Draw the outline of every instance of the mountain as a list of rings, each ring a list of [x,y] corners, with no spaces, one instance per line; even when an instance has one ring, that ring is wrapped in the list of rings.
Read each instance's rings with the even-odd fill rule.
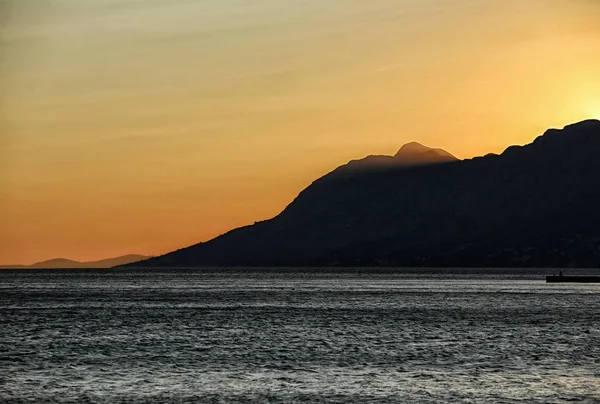
[[[408,165],[413,164],[429,164],[445,162],[457,160],[453,155],[442,149],[435,149],[424,146],[417,142],[411,142],[401,147],[394,157],[396,159],[403,162]]]
[[[364,159],[362,163],[352,162],[315,181],[275,218],[231,231],[215,239],[141,262],[134,266],[381,266],[504,267],[597,267],[600,263],[600,121],[590,120],[568,126],[561,130],[551,129],[526,146],[511,146],[500,155],[489,155],[460,162],[443,151],[425,148],[415,143],[404,146],[395,157],[404,164],[392,164],[389,157]]]
[[[61,258],[57,258],[55,259],[48,260],[41,262],[35,263],[28,267],[32,268],[80,268],[83,264],[82,262]]]
[[[412,142],[403,146],[394,156],[376,155],[371,155],[359,160],[354,160],[345,165],[338,168],[332,175],[345,175],[368,170],[374,171],[379,170],[386,170],[392,168],[404,168],[413,166],[439,164],[459,160],[445,150],[430,148],[416,142]]]
[[[96,261],[86,262],[82,262],[61,258],[53,259],[32,264],[33,265],[8,265],[0,266],[0,268],[42,268],[47,269],[54,268],[58,269],[79,268],[108,268],[133,263],[147,259],[151,257],[131,254],[123,256]]]

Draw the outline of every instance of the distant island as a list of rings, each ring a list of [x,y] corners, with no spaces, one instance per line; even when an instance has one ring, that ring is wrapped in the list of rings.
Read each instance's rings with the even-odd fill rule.
[[[480,267],[598,267],[600,263],[600,120],[588,120],[560,129],[551,129],[526,146],[511,146],[500,155],[490,155],[462,161],[443,150],[426,147],[415,142],[403,146],[395,156],[370,156],[361,160],[352,161],[315,181],[275,218],[233,230],[212,240],[128,265],[142,267],[341,266]]]
[[[77,268],[109,268],[121,265],[133,263],[151,258],[152,257],[147,256],[131,254],[123,256],[96,261],[86,262],[81,262],[68,259],[60,258],[53,259],[40,262],[29,265],[0,265],[0,269],[36,268],[43,269],[58,268],[62,269]]]

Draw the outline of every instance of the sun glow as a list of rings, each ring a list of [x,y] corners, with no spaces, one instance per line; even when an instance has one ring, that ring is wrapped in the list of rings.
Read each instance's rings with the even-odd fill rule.
[[[578,120],[589,119],[600,119],[600,78],[597,71],[590,71],[585,68],[583,68],[577,78],[573,80],[570,84],[573,93],[570,98],[577,115]],[[600,57],[596,56],[590,60],[590,65],[597,63]]]
[[[595,119],[600,120],[600,96],[594,97],[591,96],[587,97],[582,97],[579,102],[578,113],[582,116],[578,116],[579,120],[588,119]],[[598,89],[597,94],[600,94],[600,85]]]
[[[600,99],[596,104],[592,103],[588,104],[588,107],[584,109],[586,113],[590,118],[591,119],[595,119],[600,120]]]
[[[461,158],[501,152],[509,145],[528,143],[546,129],[600,116],[600,1],[548,0],[509,1],[435,0],[423,1],[373,0],[366,2],[261,0],[260,7],[235,7],[223,0],[151,2],[136,0],[87,1],[69,0],[46,2],[0,0],[0,16],[9,15],[0,28],[0,264],[30,263],[60,256],[86,261],[134,253],[155,255],[211,238],[230,229],[277,215],[307,184],[339,165],[369,154],[394,154],[401,145],[413,140],[444,149]]]

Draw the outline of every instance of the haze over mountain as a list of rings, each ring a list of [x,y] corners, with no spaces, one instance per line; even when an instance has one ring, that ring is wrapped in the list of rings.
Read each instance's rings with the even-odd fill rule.
[[[588,120],[566,127],[562,130],[551,129],[527,146],[511,146],[500,155],[493,155],[462,161],[455,160],[444,151],[427,149],[417,144],[408,144],[392,159],[420,156],[413,164],[392,164],[389,157],[370,157],[339,168],[317,180],[305,190],[277,217],[229,232],[212,240],[138,263],[142,266],[364,266],[378,265],[399,266],[481,266],[526,267],[599,266],[600,259],[600,121]],[[386,161],[385,169],[371,170],[374,165],[381,167],[380,161]],[[432,164],[423,164],[426,156]]]
[[[110,268],[116,266],[132,263],[150,258],[151,257],[140,255],[131,254],[124,256],[88,262],[81,262],[62,258],[58,258],[35,263],[31,265],[0,265],[0,268],[36,268],[45,269],[58,268],[62,269],[75,268]]]
[[[335,172],[339,174],[346,173],[353,173],[357,171],[385,169],[434,164],[445,163],[458,160],[455,156],[444,150],[431,148],[425,146],[417,142],[412,142],[402,146],[398,152],[393,156],[377,155],[371,155],[359,160],[354,160],[345,165],[338,168]]]

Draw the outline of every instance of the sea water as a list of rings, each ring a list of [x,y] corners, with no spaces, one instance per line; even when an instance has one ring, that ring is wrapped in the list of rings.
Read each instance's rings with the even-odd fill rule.
[[[0,271],[0,402],[158,402],[424,402],[600,402],[600,285],[544,284],[543,276],[552,270],[306,270],[38,270]]]

